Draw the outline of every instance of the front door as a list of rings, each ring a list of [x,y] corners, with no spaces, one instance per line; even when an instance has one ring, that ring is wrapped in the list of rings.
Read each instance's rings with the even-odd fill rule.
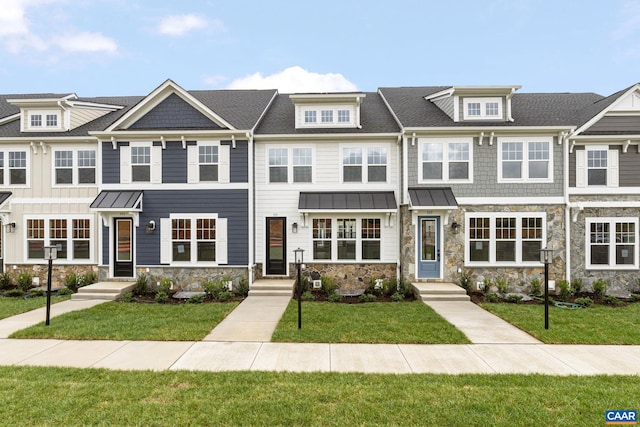
[[[287,266],[286,263],[286,218],[278,217],[266,218],[266,239],[267,243],[266,250],[266,275],[286,275]]]
[[[133,220],[130,218],[116,218],[114,221],[114,239],[115,243],[114,254],[114,277],[134,277],[133,258],[133,250],[134,246],[133,237]]]
[[[426,217],[418,217],[419,222],[418,229],[419,242],[418,243],[418,278],[440,278],[440,217]]]

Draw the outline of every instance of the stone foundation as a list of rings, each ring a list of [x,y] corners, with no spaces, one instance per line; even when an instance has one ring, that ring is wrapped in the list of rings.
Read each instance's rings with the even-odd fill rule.
[[[94,273],[98,278],[98,267],[91,265],[60,265],[53,261],[52,268],[52,286],[65,286],[65,280],[70,274],[83,275],[90,273]],[[13,265],[6,266],[6,270],[13,280],[14,284],[17,282],[17,276],[24,272],[29,273],[34,280],[34,286],[43,286],[47,285],[48,271],[48,264],[17,265],[14,270]]]

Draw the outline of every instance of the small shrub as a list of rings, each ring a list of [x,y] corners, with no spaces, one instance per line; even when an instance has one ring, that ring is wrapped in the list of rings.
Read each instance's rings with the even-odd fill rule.
[[[604,295],[606,290],[607,283],[606,281],[602,279],[597,279],[599,280],[594,281],[592,285],[594,298],[595,297],[597,300],[601,300]]]
[[[3,272],[5,273],[0,273],[0,289],[2,290],[11,288],[13,284],[12,278],[8,272]]]
[[[391,297],[394,294],[398,292],[398,281],[394,278],[390,279],[387,279],[383,280],[383,291],[384,295]]]
[[[207,297],[216,301],[220,300],[220,295],[226,291],[225,285],[223,279],[219,278],[220,279],[206,281],[201,284],[202,288],[205,292]]]
[[[74,292],[70,289],[66,287],[62,287],[57,293],[57,295],[62,296],[72,295]]]
[[[143,273],[137,277],[133,291],[133,295],[138,296],[142,296],[147,294],[149,290],[149,279],[147,275]]]
[[[521,302],[523,298],[522,295],[514,294],[510,294],[505,297],[505,300],[510,303],[514,303],[516,304]]]
[[[491,292],[491,288],[493,284],[491,280],[487,278],[486,277],[483,281],[483,289],[482,289],[484,294],[487,294]]]
[[[398,289],[397,291],[402,294],[405,298],[409,298],[413,297],[413,287],[412,287],[410,282],[405,280],[401,280],[398,284]]]
[[[248,283],[245,279],[241,279],[235,289],[235,292],[239,295],[244,297],[248,296],[249,291],[250,289]]]
[[[228,301],[233,298],[234,295],[233,292],[227,289],[218,294],[218,301],[224,301],[222,302]]]
[[[46,295],[46,291],[42,289],[30,289],[28,292],[28,297],[41,297]]]
[[[603,299],[603,302],[608,305],[617,306],[621,305],[623,304],[621,300],[613,296],[609,295],[605,295]]]
[[[17,275],[17,286],[21,291],[26,292],[33,287],[31,274],[27,272],[24,272]]]
[[[504,278],[501,278],[496,280],[496,287],[497,289],[500,294],[504,295],[508,293],[509,287],[508,279]]]
[[[529,293],[534,296],[538,296],[542,294],[542,288],[540,279],[536,277],[535,277],[530,280],[529,289]]]
[[[461,286],[466,292],[469,296],[472,292],[472,278],[471,273],[465,270],[463,270],[460,275],[459,282],[458,280],[459,286]]]
[[[83,286],[89,285],[94,283],[97,281],[97,277],[95,273],[94,272],[90,272],[88,273],[87,273],[82,276],[82,280]]]
[[[340,294],[334,293],[330,295],[329,295],[327,299],[330,302],[337,303],[341,302],[343,298]]]
[[[556,282],[556,285],[559,291],[558,295],[561,299],[566,300],[570,298],[572,293],[571,290],[570,284],[567,280],[561,279]]]
[[[171,279],[169,278],[162,278],[160,281],[158,292],[163,292],[168,295],[170,292],[173,284]]]
[[[6,291],[4,294],[5,297],[21,297],[24,295],[24,291],[18,288],[14,289],[11,289]]]
[[[395,302],[400,302],[404,301],[405,297],[402,293],[396,292],[390,296],[391,300]]]
[[[582,279],[578,278],[574,278],[571,282],[571,288],[572,288],[575,295],[581,293],[582,289],[583,283]]]
[[[133,294],[132,292],[125,292],[121,297],[121,301],[129,303],[134,301]]]
[[[575,303],[581,305],[586,308],[591,306],[593,304],[593,300],[591,298],[587,297],[583,297],[579,298],[576,298]]]
[[[306,291],[302,293],[301,298],[302,301],[308,301],[308,302],[316,300],[315,299],[315,297],[313,293],[309,291]]]
[[[78,281],[79,283],[78,277],[75,273],[71,273],[65,277],[65,286],[69,289],[75,293],[77,292],[78,288]]]
[[[154,300],[156,303],[163,304],[167,302],[169,297],[167,293],[163,291],[158,291],[155,296]]]
[[[359,296],[359,301],[363,303],[374,302],[378,299],[377,298],[376,295],[369,293],[365,293]]]
[[[629,297],[628,301],[631,302],[640,302],[640,294],[633,294]]]
[[[366,290],[366,293],[369,294],[376,296],[380,296],[384,295],[384,281],[380,282],[377,282],[375,278],[371,278],[369,285]]]
[[[194,295],[190,297],[187,301],[187,303],[194,304],[200,304],[204,302],[204,295],[198,294],[199,295]]]
[[[321,286],[322,292],[326,294],[329,297],[334,294],[338,286],[335,280],[329,277],[326,277],[322,276],[320,280],[321,280]]]
[[[488,303],[494,303],[499,302],[500,298],[499,297],[496,293],[489,292],[484,294],[484,301]]]

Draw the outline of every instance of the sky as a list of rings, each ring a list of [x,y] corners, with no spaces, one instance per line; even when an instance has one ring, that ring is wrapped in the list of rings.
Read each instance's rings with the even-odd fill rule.
[[[376,91],[379,87],[398,86],[482,85],[522,85],[520,92],[592,92],[608,95],[640,81],[640,0],[321,0],[0,0],[0,93],[76,93],[79,97],[146,95],[169,78],[187,90],[239,88],[244,89],[277,88],[281,93],[351,91]]]

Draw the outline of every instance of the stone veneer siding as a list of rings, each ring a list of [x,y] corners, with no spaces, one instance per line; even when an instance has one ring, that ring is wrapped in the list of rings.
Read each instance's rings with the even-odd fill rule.
[[[55,259],[52,264],[52,286],[64,286],[66,277],[73,273],[77,275],[84,275],[88,273],[95,273],[97,278],[99,275],[98,267],[90,265],[68,265],[56,264]],[[48,275],[48,264],[29,264],[16,265],[15,270],[12,264],[6,266],[6,270],[13,280],[14,284],[17,282],[17,276],[24,272],[31,274],[32,278],[39,278],[39,286],[46,286]]]
[[[610,270],[586,269],[585,236],[587,218],[620,217],[632,217],[636,218],[640,216],[640,208],[585,208],[578,214],[576,222],[570,223],[571,243],[571,253],[570,266],[572,279],[583,279],[583,288],[589,292],[592,288],[592,283],[600,278],[608,281],[606,294],[625,296],[632,292],[640,290],[638,279],[640,278],[640,270]],[[622,195],[618,196],[607,195],[606,199],[601,196],[586,196],[572,197],[570,202],[609,201],[637,201],[637,196]]]
[[[564,205],[503,205],[499,206],[487,205],[462,206],[451,212],[448,225],[443,225],[443,248],[442,253],[444,257],[442,281],[457,283],[460,277],[459,268],[471,274],[473,283],[482,282],[485,278],[494,281],[500,278],[506,278],[509,282],[512,291],[526,291],[532,278],[537,277],[542,281],[544,276],[544,267],[465,267],[464,263],[466,226],[465,221],[465,213],[491,213],[495,212],[514,213],[530,212],[535,213],[546,212],[547,244],[554,249],[553,260],[549,267],[549,280],[558,280],[564,278],[565,264],[565,245],[564,232],[565,228]],[[416,234],[417,226],[411,223],[412,212],[405,206],[401,206],[401,220],[403,244],[401,251],[401,274],[406,280],[413,281],[419,280],[415,277],[416,249]],[[454,221],[460,224],[462,229],[457,235],[453,233],[450,226]],[[432,211],[432,215],[445,214],[441,211]],[[419,215],[430,215],[423,210]]]
[[[328,277],[335,280],[339,288],[344,290],[365,289],[370,283],[372,279],[396,279],[397,264],[393,263],[357,263],[352,264],[332,263],[317,263],[304,263],[305,267],[302,271],[302,275],[310,280],[314,277]],[[257,263],[254,272],[254,276],[255,280],[262,279],[262,263]],[[289,278],[295,278],[297,271],[295,264],[289,263]]]

